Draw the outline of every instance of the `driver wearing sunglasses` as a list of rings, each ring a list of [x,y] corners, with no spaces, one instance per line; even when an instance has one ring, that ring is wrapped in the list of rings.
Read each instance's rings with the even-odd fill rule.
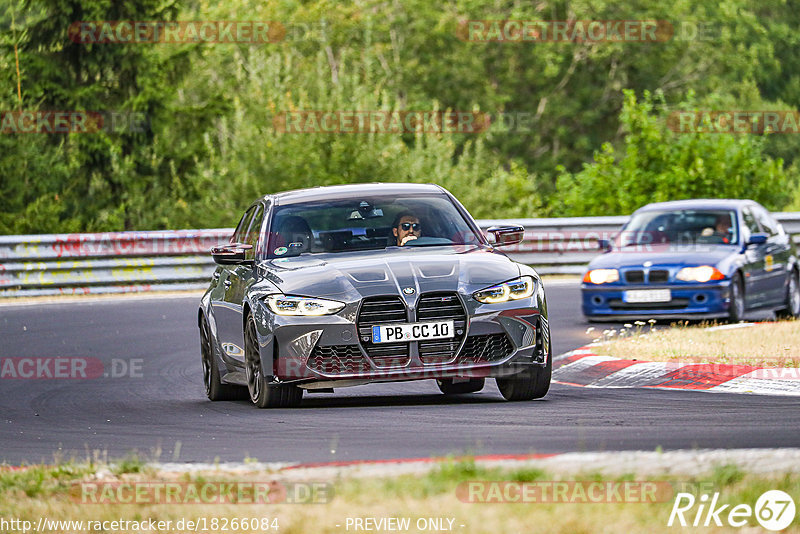
[[[410,210],[399,214],[395,219],[393,226],[393,233],[396,238],[397,246],[402,246],[410,241],[418,238],[421,234],[421,225],[418,217],[416,217]]]

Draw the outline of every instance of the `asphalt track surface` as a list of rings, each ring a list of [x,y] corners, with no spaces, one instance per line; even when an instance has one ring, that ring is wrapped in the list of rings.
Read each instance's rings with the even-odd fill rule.
[[[370,385],[336,390],[334,394],[306,394],[300,409],[258,410],[247,401],[209,403],[203,392],[196,321],[197,297],[163,299],[121,299],[0,307],[0,357],[89,357],[101,359],[108,372],[114,359],[142,366],[132,376],[88,379],[0,379],[0,463],[18,464],[97,456],[120,459],[134,450],[144,459],[166,461],[241,461],[248,458],[269,462],[313,462],[426,457],[453,454],[514,454],[583,451],[709,448],[800,447],[800,407],[797,398],[698,392],[633,389],[593,389],[554,384],[545,399],[522,403],[505,403],[492,380],[481,393],[450,399],[440,394],[433,381]],[[555,284],[547,289],[556,355],[589,342],[586,323],[579,311],[579,286]]]

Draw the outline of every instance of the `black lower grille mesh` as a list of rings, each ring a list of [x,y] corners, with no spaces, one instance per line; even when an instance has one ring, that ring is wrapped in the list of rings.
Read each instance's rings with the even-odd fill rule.
[[[369,363],[360,351],[358,346],[352,345],[336,345],[334,346],[315,346],[308,360],[307,364],[309,368],[315,371],[329,375],[333,375],[357,373],[370,372],[370,367]]]
[[[513,351],[513,347],[505,334],[492,334],[488,335],[483,335],[469,336],[466,341],[458,357],[458,363],[481,363],[499,361],[510,355]]]

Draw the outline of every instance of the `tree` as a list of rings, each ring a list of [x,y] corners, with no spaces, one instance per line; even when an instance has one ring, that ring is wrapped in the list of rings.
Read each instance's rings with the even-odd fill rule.
[[[676,133],[667,127],[668,110],[661,94],[651,95],[648,91],[639,102],[633,92],[627,89],[620,121],[625,132],[624,150],[618,151],[608,142],[594,156],[594,161],[575,174],[562,167],[557,183],[557,204],[553,213],[559,216],[582,215],[616,215],[627,214],[650,202],[695,198],[752,198],[771,209],[782,208],[790,199],[790,189],[797,184],[797,176],[784,170],[782,161],[764,154],[764,137],[747,134],[694,133]],[[691,94],[680,109],[697,109]]]

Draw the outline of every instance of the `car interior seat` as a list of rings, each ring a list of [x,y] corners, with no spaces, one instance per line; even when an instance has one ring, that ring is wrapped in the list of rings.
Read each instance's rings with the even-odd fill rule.
[[[313,240],[313,234],[306,220],[299,216],[292,215],[284,218],[278,222],[277,226],[278,244],[288,248],[288,253],[294,255],[311,251]]]

